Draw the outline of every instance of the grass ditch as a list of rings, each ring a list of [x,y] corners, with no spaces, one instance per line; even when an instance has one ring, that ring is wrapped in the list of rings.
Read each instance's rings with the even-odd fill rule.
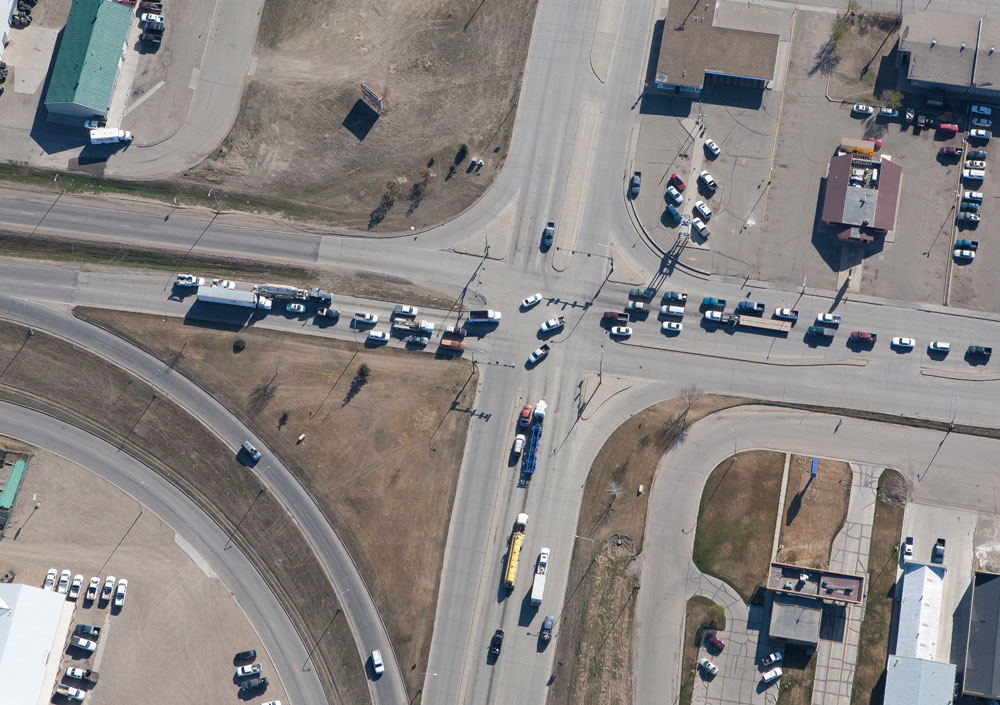
[[[470,362],[462,360],[435,360],[429,355],[392,348],[357,348],[353,342],[254,328],[231,331],[193,324],[183,319],[91,308],[76,308],[77,316],[110,330],[162,360],[209,391],[253,429],[299,478],[344,542],[361,571],[388,630],[411,696],[420,688],[416,665],[427,662],[450,514],[478,380]]]
[[[886,469],[879,478],[868,564],[868,594],[860,634],[856,670],[851,699],[852,705],[881,705],[884,697],[885,671],[889,645],[890,628],[895,596],[895,587],[899,554],[898,547],[901,534],[906,492],[906,481],[898,471]]]
[[[811,705],[817,659],[815,649],[789,645],[783,651],[784,658],[780,665],[782,669],[782,676],[777,687],[778,692],[777,705]]]
[[[699,570],[731,585],[748,604],[757,586],[766,582],[778,512],[778,502],[786,454],[772,451],[746,451],[723,461],[713,470],[705,484],[700,506],[692,558]]]
[[[694,687],[700,676],[697,664],[700,644],[702,644],[704,631],[708,629],[723,631],[726,627],[725,609],[708,598],[701,596],[694,596],[687,601],[682,656],[681,684],[679,698],[679,705],[690,705]]]
[[[778,561],[811,568],[828,569],[833,541],[844,525],[848,510],[853,473],[848,463],[827,459],[819,459],[817,463],[817,477],[811,477],[811,458],[794,454],[790,460],[779,542]]]
[[[256,565],[275,592],[312,655],[312,662],[332,704],[368,702],[368,689],[357,661],[358,650],[322,566],[290,516],[269,492],[258,493],[258,485],[235,458],[235,452],[190,414],[164,396],[154,396],[152,387],[125,370],[73,344],[40,331],[32,333],[22,325],[0,320],[0,398],[35,408],[87,430],[138,458],[185,492],[230,533],[240,524],[233,538]]]

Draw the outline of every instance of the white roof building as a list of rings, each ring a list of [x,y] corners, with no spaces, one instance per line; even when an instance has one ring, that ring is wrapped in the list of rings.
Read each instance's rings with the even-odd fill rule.
[[[943,579],[945,570],[944,566],[907,562],[904,567],[895,655],[936,661],[937,655],[939,626],[942,603]]]
[[[949,705],[953,701],[956,679],[956,665],[948,663],[893,655],[888,657],[885,688],[884,705]]]
[[[35,705],[49,700],[72,613],[72,605],[66,601],[65,595],[22,584],[0,584],[0,683],[3,705]]]

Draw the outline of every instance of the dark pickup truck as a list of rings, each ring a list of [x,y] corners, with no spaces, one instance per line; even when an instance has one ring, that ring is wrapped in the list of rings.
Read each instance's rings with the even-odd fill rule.
[[[629,293],[629,298],[641,301],[652,301],[656,293],[656,290],[652,288],[632,288]]]
[[[853,331],[850,335],[850,339],[856,342],[868,344],[874,344],[877,339],[877,334],[864,331]]]
[[[741,313],[762,316],[765,311],[765,304],[762,302],[740,301],[737,305],[737,310]]]
[[[978,357],[986,359],[990,358],[993,349],[990,347],[978,345],[969,345],[967,353],[968,355],[974,357]]]
[[[74,634],[97,638],[101,635],[101,627],[83,624],[77,624],[74,630]]]
[[[831,338],[835,337],[835,330],[826,327],[813,325],[809,327],[806,332],[807,335],[820,337]]]
[[[724,309],[726,305],[726,300],[714,297],[705,297],[702,302],[702,307],[709,309]]]
[[[240,685],[240,690],[245,693],[253,691],[259,688],[266,688],[268,685],[268,677],[263,677],[261,678],[256,678],[245,681]]]
[[[628,314],[623,312],[608,311],[603,314],[603,320],[615,323],[627,324],[630,320]]]

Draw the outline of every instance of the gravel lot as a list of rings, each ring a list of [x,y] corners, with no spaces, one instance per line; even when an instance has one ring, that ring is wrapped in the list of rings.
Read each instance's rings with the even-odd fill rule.
[[[149,511],[141,511],[135,500],[87,470],[49,453],[36,452],[30,463],[3,547],[0,567],[17,571],[16,581],[40,586],[49,566],[83,574],[85,586],[93,575],[129,578],[128,598],[120,613],[101,603],[85,604],[79,599],[74,621],[103,627],[97,652],[86,661],[63,652],[61,672],[71,665],[99,670],[100,679],[85,700],[92,705],[150,702],[150,674],[183,674],[163,690],[164,701],[180,703],[258,703],[286,697],[272,665],[249,623],[222,583],[205,573],[175,540],[174,532]],[[271,681],[266,693],[241,701],[234,680],[233,656],[236,650],[257,648],[259,661]],[[38,494],[39,509],[33,512],[33,495]]]

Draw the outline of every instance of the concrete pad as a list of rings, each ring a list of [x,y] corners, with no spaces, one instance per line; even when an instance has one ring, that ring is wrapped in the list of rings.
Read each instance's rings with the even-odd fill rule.
[[[596,104],[590,101],[583,101],[580,107],[563,204],[554,244],[555,253],[552,259],[552,267],[557,271],[564,271],[569,263],[578,233],[585,189],[590,171],[589,165],[593,149],[593,143],[599,122],[599,112]]]
[[[624,7],[622,0],[603,0],[599,6],[590,55],[591,66],[595,75],[602,83],[606,82],[612,58]]]
[[[452,246],[450,250],[457,253],[481,257],[488,242],[489,248],[488,259],[497,260],[505,260],[510,239],[513,229],[518,197],[511,198],[496,218],[480,232]]]
[[[124,117],[133,82],[139,63],[139,57],[135,52],[125,51],[122,56],[118,79],[106,120],[108,126],[112,128],[119,128]],[[138,24],[132,24],[129,29],[126,40],[126,46],[134,46],[140,35]]]
[[[614,261],[614,268],[609,277],[609,281],[616,283],[633,285],[637,286],[643,284],[649,280],[648,276],[637,270],[632,263],[622,252],[618,247],[613,244],[611,246],[611,256]]]
[[[13,79],[13,92],[31,95],[42,88],[51,61],[56,40],[59,30],[50,28],[30,26],[15,33],[13,40],[4,52],[4,60],[10,68]]]

